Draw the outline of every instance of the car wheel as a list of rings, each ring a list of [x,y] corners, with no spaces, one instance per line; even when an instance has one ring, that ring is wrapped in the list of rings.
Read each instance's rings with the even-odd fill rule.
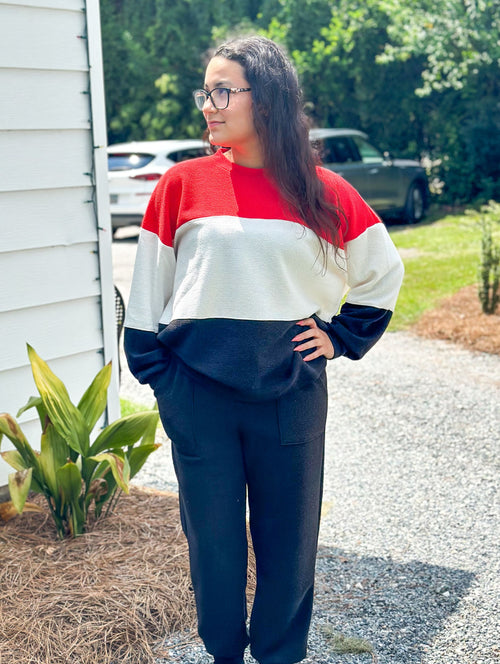
[[[417,223],[424,217],[425,209],[424,193],[422,187],[418,182],[413,182],[408,191],[405,205],[404,216],[405,220],[410,224]]]

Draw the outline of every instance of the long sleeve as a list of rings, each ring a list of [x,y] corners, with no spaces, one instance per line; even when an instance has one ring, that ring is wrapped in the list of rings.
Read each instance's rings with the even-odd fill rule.
[[[164,191],[156,189],[150,201],[140,231],[130,297],[125,319],[124,346],[130,370],[139,382],[153,384],[168,360],[169,350],[159,342],[158,336],[160,318],[172,294],[175,274],[175,256],[173,248],[172,233],[162,224],[160,212],[163,204]]]
[[[338,201],[347,219],[347,227],[344,237],[344,246],[342,254],[344,261],[346,283],[348,291],[346,300],[337,315],[333,316],[330,322],[322,322],[320,325],[329,335],[335,350],[335,357],[345,356],[351,359],[360,359],[380,338],[390,322],[402,281],[404,270],[402,261],[383,223],[348,183],[336,181]]]
[[[169,359],[169,353],[167,348],[158,342],[156,333],[130,328],[125,328],[124,335],[124,348],[129,368],[131,372],[137,379],[140,383],[154,385],[161,374]]]

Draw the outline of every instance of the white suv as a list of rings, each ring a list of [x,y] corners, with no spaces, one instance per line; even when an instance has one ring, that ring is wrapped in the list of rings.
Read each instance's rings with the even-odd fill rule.
[[[108,172],[111,216],[113,230],[119,227],[141,223],[148,202],[152,192],[161,176],[172,166],[178,162],[197,157],[205,156],[210,153],[209,145],[202,140],[190,139],[178,140],[146,141],[116,144],[108,147]]]

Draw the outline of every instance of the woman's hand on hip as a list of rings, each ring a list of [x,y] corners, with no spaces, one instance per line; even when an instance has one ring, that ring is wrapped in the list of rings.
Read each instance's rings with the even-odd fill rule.
[[[334,347],[329,337],[326,332],[319,328],[316,322],[313,318],[308,318],[297,322],[296,324],[303,327],[308,327],[305,331],[300,333],[293,338],[291,342],[302,342],[293,349],[300,352],[312,349],[314,351],[303,357],[304,361],[310,361],[322,356],[331,360],[334,356]]]

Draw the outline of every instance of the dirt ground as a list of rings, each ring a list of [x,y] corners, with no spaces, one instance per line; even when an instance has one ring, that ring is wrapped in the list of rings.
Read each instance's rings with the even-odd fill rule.
[[[426,312],[412,329],[418,335],[428,338],[448,340],[470,350],[500,354],[500,311],[492,315],[482,313],[477,293],[477,286],[473,285],[462,289],[452,296],[443,300],[437,308]]]

